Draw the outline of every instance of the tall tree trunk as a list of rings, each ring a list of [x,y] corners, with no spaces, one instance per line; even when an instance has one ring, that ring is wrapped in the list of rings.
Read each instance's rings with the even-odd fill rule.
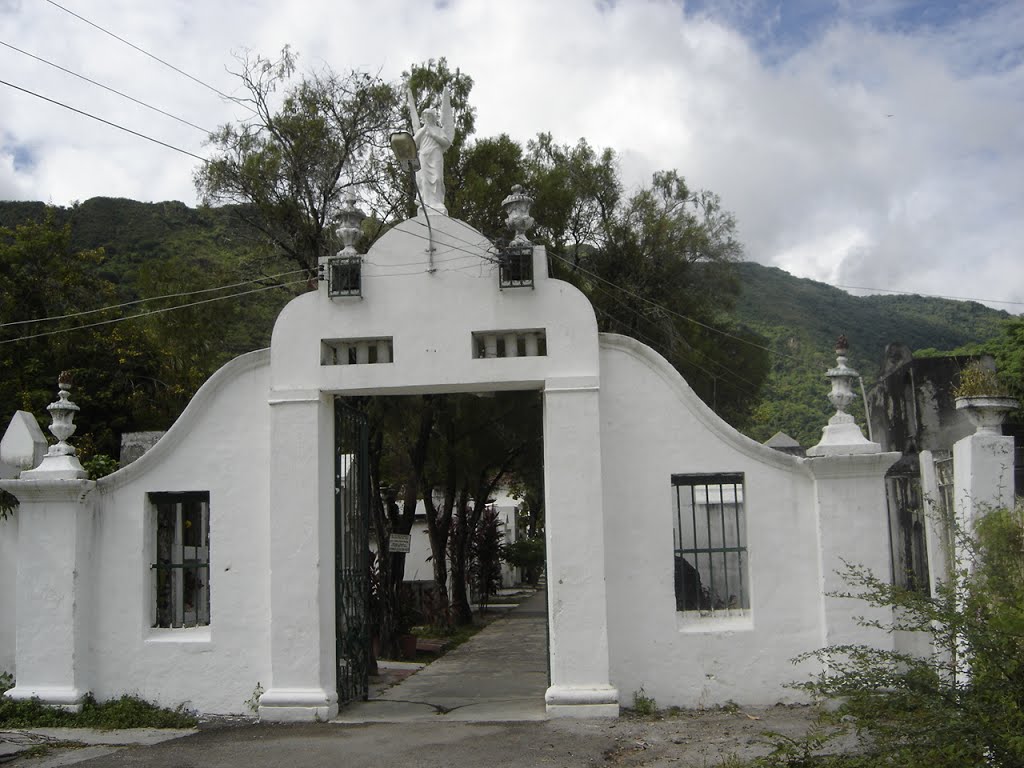
[[[457,517],[452,526],[450,546],[452,583],[452,620],[457,627],[472,624],[472,612],[468,597],[467,586],[467,555],[469,536],[469,522],[472,516],[469,507],[469,484],[464,484],[459,496]]]
[[[387,555],[387,543],[390,530],[388,507],[394,503],[392,497],[385,498],[380,490],[380,466],[383,447],[383,434],[379,429],[373,428],[369,439],[370,509],[371,529],[376,542],[376,567],[375,594],[371,595],[374,611],[371,620],[375,625],[374,630],[378,635],[382,656],[396,658],[398,651],[398,641],[395,631],[398,608],[392,583],[391,559]]]

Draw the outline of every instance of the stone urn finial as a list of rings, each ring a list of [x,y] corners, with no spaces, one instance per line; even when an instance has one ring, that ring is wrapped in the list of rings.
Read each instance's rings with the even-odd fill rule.
[[[879,445],[866,439],[852,416],[847,409],[857,396],[853,384],[859,377],[858,372],[847,365],[848,341],[845,335],[841,335],[835,343],[836,365],[828,369],[825,375],[831,382],[831,389],[828,395],[829,401],[836,410],[824,428],[821,441],[806,452],[809,457],[828,456],[851,454],[876,453],[880,451]]]
[[[68,398],[74,381],[70,371],[62,371],[58,378],[58,399],[46,407],[52,420],[49,430],[59,442],[50,446],[37,468],[24,470],[18,477],[23,480],[62,481],[69,480],[85,480],[89,477],[76,455],[76,449],[66,442],[76,431],[74,420],[75,414],[81,409]]]
[[[526,193],[521,185],[517,184],[512,187],[511,194],[502,201],[502,205],[507,213],[506,224],[516,233],[510,245],[517,246],[527,246],[531,245],[525,234],[535,223],[530,213],[530,207],[535,200]]]
[[[358,256],[355,245],[361,232],[361,225],[366,216],[363,212],[356,207],[356,197],[350,194],[345,197],[343,205],[337,214],[338,224],[337,232],[344,246],[337,256]]]
[[[75,456],[76,450],[66,442],[73,435],[77,428],[73,422],[74,414],[80,410],[78,406],[69,400],[70,390],[73,384],[73,378],[70,371],[62,371],[58,378],[58,400],[46,407],[52,418],[52,423],[49,427],[49,431],[58,439],[58,443],[49,448],[48,455],[57,456]]]
[[[837,357],[837,363],[835,367],[828,369],[825,375],[831,380],[831,390],[828,396],[830,402],[837,411],[829,423],[852,423],[855,419],[845,411],[853,401],[855,397],[853,382],[859,377],[859,373],[847,365],[848,342],[846,336],[841,334],[836,343],[835,350]]]

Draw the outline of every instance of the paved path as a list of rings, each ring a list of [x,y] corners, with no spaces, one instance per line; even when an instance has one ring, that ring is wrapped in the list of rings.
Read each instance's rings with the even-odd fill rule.
[[[548,685],[546,620],[546,592],[540,591],[487,626],[465,643],[370,701],[353,703],[342,709],[336,722],[347,723],[399,722],[442,719],[452,721],[516,721],[545,719],[544,694]]]

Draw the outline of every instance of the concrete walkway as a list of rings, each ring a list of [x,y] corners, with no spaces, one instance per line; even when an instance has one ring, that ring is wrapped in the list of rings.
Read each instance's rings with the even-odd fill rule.
[[[548,686],[546,608],[546,593],[541,591],[509,610],[505,616],[494,621],[465,643],[369,701],[353,703],[343,708],[335,722],[354,723],[405,722],[443,719],[449,721],[525,721],[546,719],[544,695]]]

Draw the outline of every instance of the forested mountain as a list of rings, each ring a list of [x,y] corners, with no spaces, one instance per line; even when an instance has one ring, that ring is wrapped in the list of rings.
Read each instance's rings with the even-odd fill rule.
[[[772,368],[762,400],[748,434],[762,442],[780,429],[807,446],[816,443],[826,420],[834,412],[826,398],[828,388],[824,370],[835,365],[834,344],[839,335],[846,334],[850,343],[849,364],[860,373],[868,389],[879,374],[886,344],[899,341],[914,349],[952,350],[998,338],[1011,315],[978,303],[908,295],[878,295],[857,297],[826,284],[794,276],[780,269],[745,261],[737,266],[742,290],[735,312],[737,320],[764,336],[772,350]],[[852,406],[861,424],[860,402]]]
[[[70,225],[69,252],[103,249],[82,268],[114,287],[114,302],[96,297],[96,306],[255,281],[224,290],[144,303],[120,311],[126,315],[268,287],[257,292],[130,320],[110,327],[142,326],[140,333],[159,360],[120,385],[141,401],[151,397],[163,405],[120,420],[122,428],[161,428],[189,398],[192,391],[214,368],[241,352],[268,345],[275,315],[288,300],[307,288],[304,274],[295,273],[294,262],[273,258],[258,240],[239,223],[230,207],[192,209],[179,202],[148,203],[96,197],[69,208],[51,208],[36,202],[0,202],[0,228],[45,221],[49,215],[56,226]],[[733,314],[737,325],[755,330],[771,351],[772,371],[747,434],[762,441],[781,429],[807,445],[815,443],[830,413],[824,371],[834,364],[834,341],[845,333],[851,345],[850,364],[860,371],[868,387],[877,375],[886,343],[899,340],[913,348],[952,349],[998,337],[1009,314],[974,303],[903,295],[856,297],[824,284],[795,277],[779,269],[748,262],[736,265],[742,292]],[[15,407],[30,407],[39,414],[52,394],[58,368],[70,365],[67,358],[33,362],[33,368],[47,377],[36,385],[32,398],[5,387],[2,419]],[[39,316],[37,308],[9,301],[3,322]],[[3,263],[7,281],[2,290],[17,293],[17,279],[30,280]],[[3,328],[6,340],[44,326]],[[100,314],[61,322],[69,326],[107,316]],[[39,351],[51,355],[66,354],[70,344]],[[116,434],[100,441],[108,451]],[[671,307],[676,312],[686,314],[686,307]],[[154,387],[139,384],[152,378]],[[115,349],[111,359],[123,359]],[[739,383],[744,371],[734,371]],[[79,395],[87,405],[88,392]]]

